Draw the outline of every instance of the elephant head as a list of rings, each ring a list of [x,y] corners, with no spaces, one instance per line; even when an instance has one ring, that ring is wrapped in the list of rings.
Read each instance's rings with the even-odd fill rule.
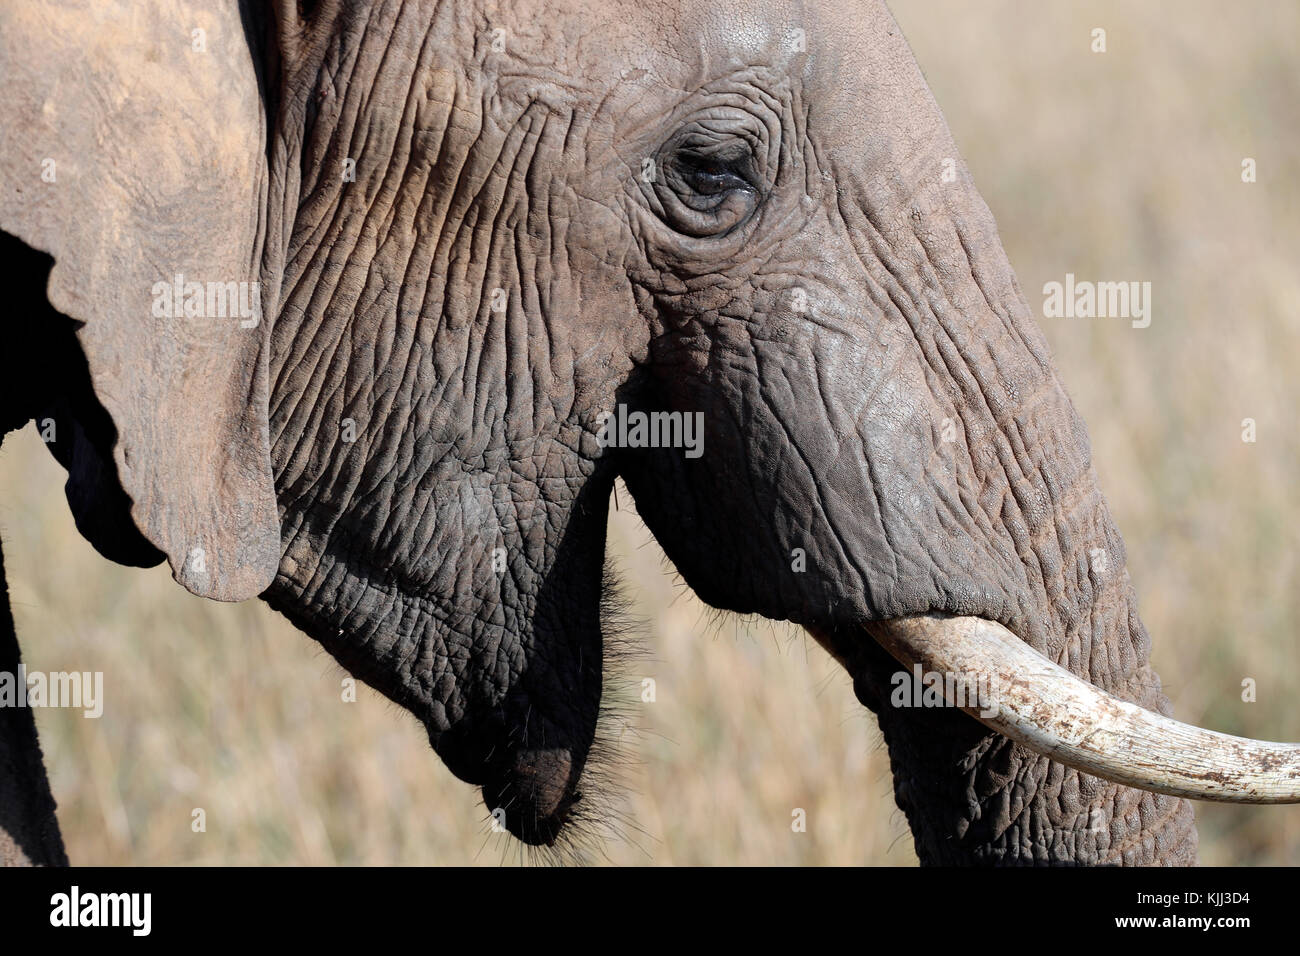
[[[602,696],[602,578],[608,496],[621,475],[649,527],[690,586],[712,606],[801,624],[850,670],[858,697],[878,715],[921,860],[933,862],[1192,862],[1197,841],[1188,797],[1295,800],[1300,762],[1290,748],[1214,736],[1169,720],[1115,529],[1097,485],[1084,426],[1062,387],[983,203],[900,32],[883,3],[366,2],[250,3],[63,1],[9,4],[0,15],[0,67],[7,79],[0,135],[0,228],[53,259],[48,301],[75,322],[93,400],[58,405],[76,448],[61,451],[80,528],[105,554],[142,564],[165,557],[186,589],[222,601],[261,595],[358,676],[419,717],[437,753],[524,842],[549,845],[576,814]],[[987,679],[997,692],[981,723],[955,709],[901,710],[888,699],[899,661]]]

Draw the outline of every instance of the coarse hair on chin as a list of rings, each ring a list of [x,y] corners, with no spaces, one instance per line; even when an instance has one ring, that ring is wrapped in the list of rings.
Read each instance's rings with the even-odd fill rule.
[[[602,644],[602,694],[593,741],[585,763],[579,787],[582,797],[572,808],[553,845],[532,846],[507,835],[502,842],[501,861],[532,865],[569,866],[585,865],[609,859],[606,848],[612,841],[629,844],[651,859],[641,842],[650,838],[628,813],[629,771],[636,761],[632,746],[642,733],[637,725],[640,684],[632,665],[644,660],[648,622],[634,614],[612,563],[608,559],[603,570],[600,616]],[[489,816],[484,825],[492,825]]]

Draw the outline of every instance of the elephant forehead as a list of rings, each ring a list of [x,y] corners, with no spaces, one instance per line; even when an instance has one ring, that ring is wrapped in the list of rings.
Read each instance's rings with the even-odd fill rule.
[[[589,89],[604,100],[620,82],[643,77],[666,93],[688,93],[712,79],[746,67],[766,67],[792,77],[823,78],[828,86],[842,86],[855,75],[875,74],[883,84],[897,86],[898,67],[911,62],[911,55],[889,11],[877,0],[846,4],[827,0],[795,6],[779,0],[732,2],[693,0],[664,3],[617,2],[593,5],[583,0],[548,0],[483,10],[474,26],[476,58],[490,71],[505,77],[543,77],[577,89]]]
[[[771,126],[802,125],[821,162],[885,172],[955,154],[947,128],[899,28],[883,3],[727,3],[707,2],[586,4],[564,0],[486,11],[459,43],[472,43],[488,103],[542,104],[565,117],[579,116],[573,135],[582,141],[588,169],[625,168],[628,155],[641,156],[694,114],[726,106],[750,110]]]

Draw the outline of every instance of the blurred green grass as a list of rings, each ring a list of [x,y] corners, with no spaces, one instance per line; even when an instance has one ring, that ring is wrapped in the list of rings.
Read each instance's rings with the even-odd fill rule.
[[[1229,7],[1205,1],[1060,3],[898,0],[893,7],[991,209],[1031,306],[1039,310],[1043,283],[1065,277],[1153,282],[1153,324],[1137,331],[1121,320],[1041,320],[1065,382],[1090,425],[1097,468],[1125,542],[1158,667],[1178,717],[1229,732],[1272,739],[1300,740],[1297,562],[1300,316],[1300,128],[1294,118],[1300,99],[1300,5],[1254,0]],[[28,429],[0,451],[0,527],[20,637],[29,669],[104,671],[106,706],[100,721],[50,709],[36,712],[70,857],[79,864],[496,863],[518,861],[518,844],[490,831],[480,796],[441,767],[415,720],[363,687],[355,704],[341,701],[342,671],[319,648],[258,602],[224,606],[187,595],[162,568],[144,572],[106,563],[77,534],[62,498],[62,472]],[[622,738],[630,779],[619,809],[640,831],[603,847],[609,861],[666,864],[914,864],[906,823],[893,804],[888,762],[872,717],[856,704],[847,678],[811,640],[782,625],[714,617],[674,580],[623,491],[612,519],[611,549],[646,636],[626,680],[656,679],[656,702],[629,704],[637,731]],[[1235,808],[1198,804],[1202,863],[1266,864],[1300,861],[1300,808]],[[1108,52],[1089,52],[1091,28],[1107,29]],[[1240,183],[1240,161],[1255,157],[1260,181]],[[1255,445],[1239,439],[1244,417],[1259,423]],[[1258,702],[1241,701],[1241,680],[1257,680]],[[791,832],[793,809],[807,810],[807,833]],[[191,832],[193,809],[205,809],[207,832]]]

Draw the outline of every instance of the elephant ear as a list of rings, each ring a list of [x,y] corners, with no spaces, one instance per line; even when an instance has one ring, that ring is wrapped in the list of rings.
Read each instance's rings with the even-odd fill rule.
[[[167,556],[176,579],[196,594],[224,600],[247,599],[268,587],[279,563],[279,533],[270,462],[267,421],[266,324],[251,307],[246,317],[237,306],[258,300],[265,219],[261,214],[268,180],[265,153],[266,124],[254,58],[237,3],[204,0],[3,0],[0,11],[0,228],[55,260],[46,291],[52,307],[81,323],[78,332],[96,397],[110,415],[117,434],[113,455],[119,482],[131,501],[131,516],[145,537]]]

